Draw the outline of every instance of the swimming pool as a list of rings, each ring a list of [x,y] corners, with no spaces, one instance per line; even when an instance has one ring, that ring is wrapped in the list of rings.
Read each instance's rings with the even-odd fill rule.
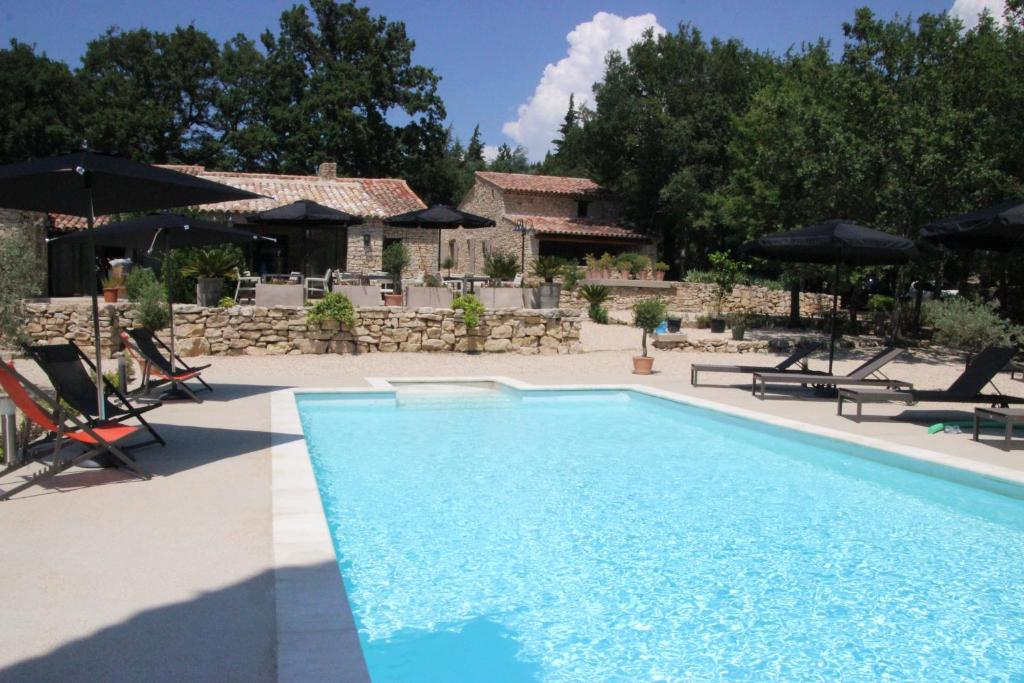
[[[859,448],[628,391],[520,392],[482,384],[437,391],[296,395],[307,446],[369,671],[374,681],[512,681],[778,679],[1020,680],[1024,668],[1024,501],[876,462]]]

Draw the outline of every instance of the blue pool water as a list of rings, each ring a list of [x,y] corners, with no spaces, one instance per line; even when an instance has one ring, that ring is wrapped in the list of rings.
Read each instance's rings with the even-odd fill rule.
[[[466,390],[439,394],[401,391],[398,397],[300,395],[299,408],[321,495],[373,681],[517,681],[821,680],[1024,681],[1024,501],[853,456],[850,447],[630,392],[559,392],[541,397],[509,391]]]

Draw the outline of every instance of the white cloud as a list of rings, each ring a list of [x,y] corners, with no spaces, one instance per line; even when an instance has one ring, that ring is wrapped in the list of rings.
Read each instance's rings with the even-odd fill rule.
[[[657,36],[666,32],[658,23],[654,13],[625,18],[601,11],[589,21],[578,25],[567,36],[569,47],[567,55],[555,64],[548,64],[532,96],[517,108],[518,119],[504,123],[502,130],[504,134],[528,148],[530,159],[539,160],[548,151],[567,110],[570,95],[575,94],[576,105],[592,99],[592,86],[604,75],[605,59],[609,52],[615,50],[623,52],[632,44],[642,39],[644,31],[651,28]]]
[[[960,19],[968,29],[976,25],[980,14],[987,9],[997,21],[1002,22],[1005,5],[1004,0],[954,0],[953,6],[950,10],[950,14]]]
[[[499,146],[495,145],[491,145],[485,144],[482,151],[483,156],[486,161],[489,162],[493,161],[496,157],[498,152]]]

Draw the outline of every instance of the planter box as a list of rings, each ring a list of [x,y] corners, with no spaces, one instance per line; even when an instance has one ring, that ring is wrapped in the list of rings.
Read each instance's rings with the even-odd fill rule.
[[[380,288],[377,286],[361,285],[339,285],[333,287],[332,291],[338,293],[342,294],[349,298],[355,308],[366,307],[377,307],[382,306],[383,301]]]
[[[302,307],[304,303],[304,286],[300,284],[285,284],[275,285],[260,282],[256,284],[255,305],[261,307],[285,306]]]
[[[446,287],[430,287],[410,286],[405,288],[406,298],[406,305],[410,308],[420,308],[424,307],[437,308],[450,308],[453,297],[451,290]]]
[[[562,285],[557,283],[545,283],[540,285],[537,291],[537,308],[548,309],[558,308],[562,287]]]
[[[476,291],[476,296],[487,309],[512,308],[534,308],[536,293],[532,288],[509,288],[479,287]]]

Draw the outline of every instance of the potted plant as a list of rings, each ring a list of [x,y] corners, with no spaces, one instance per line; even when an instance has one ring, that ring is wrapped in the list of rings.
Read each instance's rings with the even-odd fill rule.
[[[608,252],[604,252],[598,261],[599,267],[601,274],[601,278],[606,279],[613,277],[614,259]]]
[[[632,255],[628,253],[623,253],[614,258],[613,262],[614,268],[618,277],[626,280],[630,279],[632,260]]]
[[[441,264],[441,268],[445,269],[448,277],[452,276],[451,275],[451,269],[455,266],[455,262],[452,256],[447,256],[442,260]]]
[[[403,273],[410,263],[410,255],[406,246],[400,242],[394,242],[384,249],[382,256],[382,269],[390,275],[393,285],[393,292],[384,296],[385,306],[402,306],[403,302],[401,281]]]
[[[666,316],[667,328],[669,333],[680,333],[681,325],[682,318],[680,314],[676,313],[670,313]]]
[[[225,277],[233,275],[239,264],[237,251],[218,248],[204,248],[194,250],[180,272],[183,277],[197,277],[196,292],[196,299],[199,306],[214,307],[220,299]]]
[[[729,314],[728,319],[729,325],[731,329],[733,339],[739,341],[743,340],[746,330],[750,325],[751,321],[751,317],[746,311],[738,311]]]
[[[660,281],[664,281],[666,273],[669,269],[669,265],[664,262],[659,261],[654,264],[654,274],[655,280]]]
[[[105,303],[114,303],[118,301],[119,288],[124,284],[123,277],[117,274],[112,273],[102,279],[101,284]]]
[[[711,321],[711,332],[716,333],[721,333],[725,331],[726,322],[722,316],[722,309],[725,298],[730,294],[743,273],[749,268],[748,264],[734,260],[726,252],[713,252],[709,256],[712,268],[712,279],[716,285],[714,296],[713,315]]]
[[[541,256],[534,260],[531,266],[532,274],[544,280],[539,288],[539,308],[544,309],[558,308],[562,285],[554,282],[556,276],[561,275],[566,263],[563,259],[555,256]]]
[[[483,273],[491,279],[491,285],[496,287],[500,286],[505,282],[512,281],[520,271],[519,261],[515,253],[497,250],[489,252],[485,258]]]
[[[600,262],[600,260],[592,254],[586,254],[584,257],[586,279],[598,279],[602,277]]]
[[[665,318],[667,313],[666,305],[662,299],[655,297],[638,300],[633,307],[633,325],[643,330],[642,343],[642,355],[633,357],[634,374],[651,374],[654,359],[648,356],[647,337],[654,332]]]

